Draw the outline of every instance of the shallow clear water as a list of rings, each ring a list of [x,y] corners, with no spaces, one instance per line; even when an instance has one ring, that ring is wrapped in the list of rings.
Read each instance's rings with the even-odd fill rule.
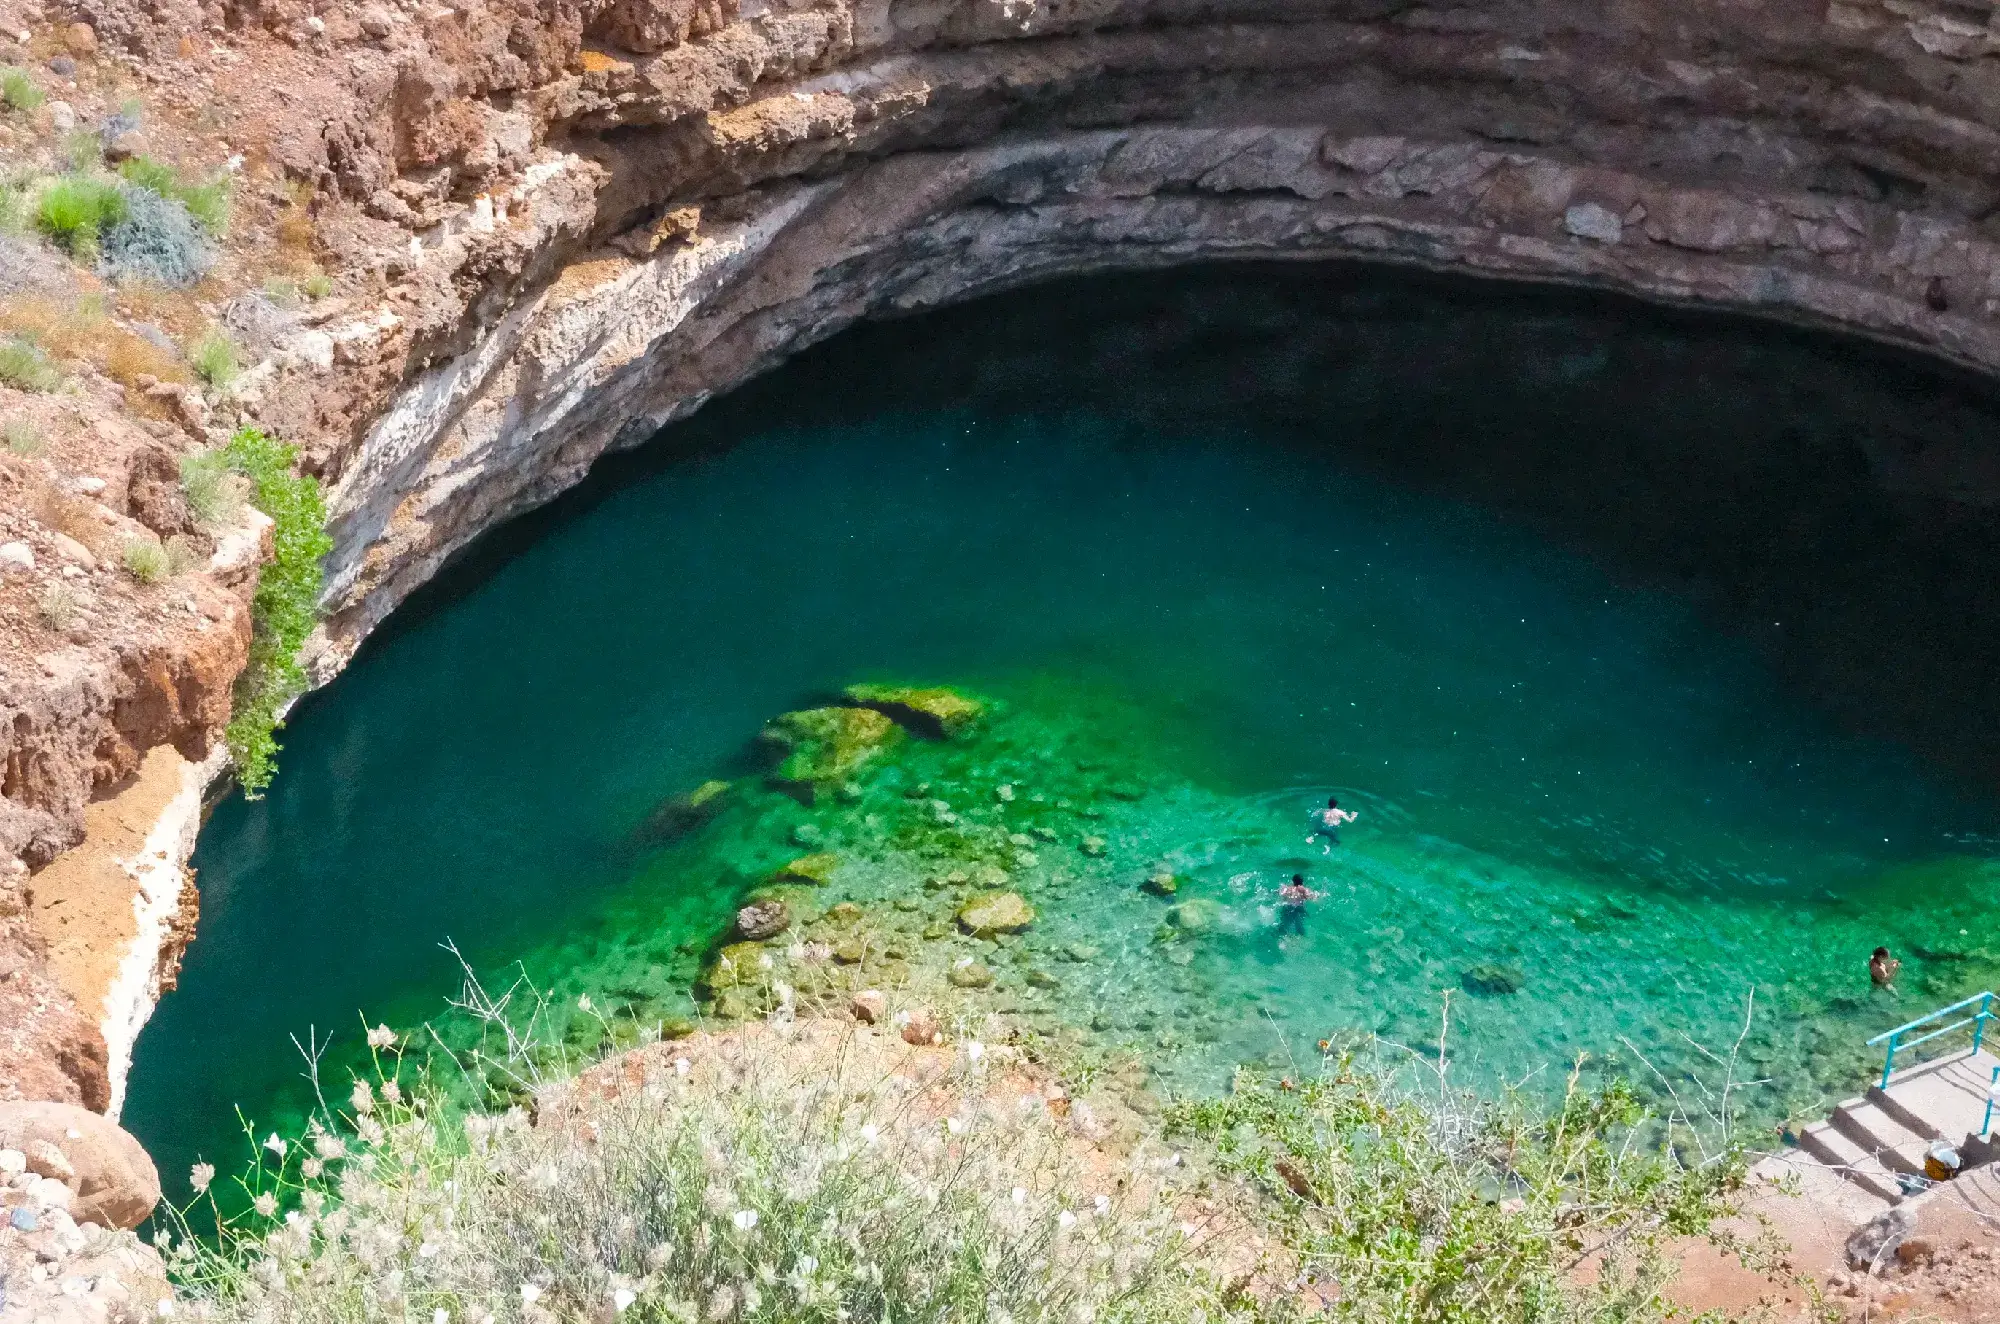
[[[1434,1052],[1442,993],[1453,990],[1452,1056],[1482,1078],[1554,1077],[1579,1053],[1646,1083],[1700,1066],[1688,1039],[1726,1049],[1756,991],[1746,1070],[1773,1078],[1754,1106],[1769,1119],[1858,1085],[1865,1036],[2000,977],[2000,839],[1981,691],[1991,623],[1972,605],[1913,583],[1963,577],[1933,509],[1869,496],[1866,467],[1829,462],[1848,438],[1917,425],[1988,428],[1999,415],[1906,367],[1772,333],[1560,298],[1439,289],[1382,275],[1243,272],[1059,285],[840,340],[606,469],[586,490],[490,539],[373,640],[339,680],[296,712],[269,798],[220,804],[200,839],[201,925],[180,982],[140,1041],[125,1119],[174,1175],[197,1155],[236,1159],[235,1106],[264,1122],[296,1112],[305,1088],[290,1036],[334,1035],[337,1064],[367,1018],[414,1025],[458,989],[447,936],[483,971],[520,959],[557,990],[673,1011],[741,895],[790,854],[801,822],[863,862],[833,890],[883,909],[921,882],[873,846],[908,826],[921,780],[978,820],[1055,836],[1013,880],[1043,912],[1014,965],[1050,967],[1067,943],[1100,948],[1046,991],[1001,981],[1028,1013],[1150,1048],[1174,1088],[1214,1088],[1235,1062],[1304,1059],[1318,1038],[1367,1030]],[[864,780],[861,800],[813,808],[755,795],[702,835],[662,846],[643,827],[663,798],[750,768],[746,746],[764,719],[862,678],[956,684],[999,701],[1003,712],[971,743],[913,746]],[[1190,943],[1156,942],[1164,905],[1135,886],[1161,867],[1219,906],[1215,931]],[[1295,868],[1324,890],[1302,940],[1275,938],[1270,893]],[[1332,791],[1363,814],[1332,853],[1306,842],[1306,811]],[[1901,998],[1870,992],[1864,960],[1882,942],[1906,958]],[[1519,971],[1520,993],[1476,996],[1463,976],[1482,962]],[[1976,544],[1987,517],[1953,509]]]

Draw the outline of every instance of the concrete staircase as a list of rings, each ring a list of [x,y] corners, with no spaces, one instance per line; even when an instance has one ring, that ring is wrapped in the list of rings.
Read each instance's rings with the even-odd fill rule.
[[[2000,1156],[2000,1144],[1979,1138],[1993,1076],[2000,1059],[1985,1051],[1964,1051],[1895,1071],[1886,1085],[1838,1104],[1829,1120],[1806,1128],[1800,1137],[1800,1149],[1885,1208],[1927,1188],[1923,1175],[1924,1150],[1934,1141],[1943,1140],[1958,1150],[1965,1165],[1963,1182],[1975,1168]],[[1978,1176],[1988,1180],[1995,1175],[1991,1169]],[[1996,1110],[1996,1130],[2000,1130],[2000,1110]]]

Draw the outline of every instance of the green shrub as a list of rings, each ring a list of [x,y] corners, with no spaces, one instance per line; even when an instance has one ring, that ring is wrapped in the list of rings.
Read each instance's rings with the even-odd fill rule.
[[[246,797],[256,798],[274,775],[280,713],[306,686],[298,654],[316,622],[318,601],[325,583],[321,560],[331,549],[323,500],[316,479],[293,473],[294,450],[257,429],[247,427],[236,434],[221,454],[231,469],[249,479],[251,502],[273,520],[274,558],[262,568],[253,604],[254,632],[248,664],[238,682],[227,738]]]
[[[41,232],[80,261],[95,258],[103,232],[125,218],[128,204],[121,190],[111,181],[91,176],[71,174],[52,181],[44,187],[36,203],[35,224]]]
[[[235,380],[241,369],[234,341],[218,328],[210,328],[186,351],[190,366],[199,378],[215,390],[224,390]]]
[[[244,502],[242,487],[245,481],[231,466],[230,458],[224,450],[198,450],[183,456],[179,466],[181,488],[192,514],[200,525],[213,528],[233,525],[240,519]]]
[[[177,172],[170,165],[146,156],[135,156],[119,165],[119,175],[129,183],[164,197],[174,197],[179,185]]]
[[[0,98],[10,110],[25,113],[32,112],[45,102],[46,95],[25,70],[13,66],[0,71]]]
[[[170,575],[171,565],[166,549],[157,540],[149,538],[135,538],[126,542],[122,550],[122,559],[127,572],[140,583],[150,585],[160,582]]]
[[[44,351],[32,341],[17,334],[0,342],[0,383],[25,391],[46,392],[55,390],[61,383],[61,376]]]
[[[175,534],[165,541],[164,548],[170,577],[176,577],[196,569],[203,565],[206,558],[194,540],[183,534]]]
[[[1338,1320],[1422,1320],[1428,1324],[1593,1321],[1651,1324],[1680,1317],[1663,1291],[1675,1272],[1666,1242],[1681,1236],[1724,1236],[1715,1225],[1738,1211],[1734,1196],[1746,1180],[1742,1151],[1722,1137],[1695,1135],[1687,1119],[1648,1119],[1624,1084],[1585,1092],[1573,1071],[1561,1103],[1550,1111],[1511,1093],[1496,1100],[1446,1086],[1443,1073],[1423,1089],[1401,1087],[1351,1058],[1342,1058],[1316,1080],[1277,1085],[1240,1072],[1228,1097],[1176,1105],[1168,1113],[1168,1129],[1211,1145],[1224,1170],[1254,1181],[1276,1202],[1275,1227],[1287,1248],[1339,1288]],[[1734,1248],[1747,1257],[1764,1248],[1746,1244]]]
[[[27,419],[9,418],[0,430],[0,438],[12,454],[25,457],[35,457],[45,450],[45,440],[39,428]]]
[[[325,297],[332,292],[333,284],[330,278],[324,272],[314,271],[301,282],[300,288],[307,297],[316,300]]]
[[[227,227],[229,199],[229,181],[225,175],[205,183],[189,183],[170,165],[148,157],[139,156],[129,159],[120,166],[119,173],[129,184],[181,205],[204,233],[211,237],[219,236]]]

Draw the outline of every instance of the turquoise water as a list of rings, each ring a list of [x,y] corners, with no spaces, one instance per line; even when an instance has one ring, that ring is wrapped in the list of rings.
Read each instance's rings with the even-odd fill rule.
[[[447,937],[483,972],[518,960],[550,987],[654,1015],[689,1014],[695,973],[744,894],[808,842],[847,861],[819,903],[852,898],[912,964],[977,955],[1001,971],[992,996],[1033,1024],[1146,1050],[1171,1088],[1215,1088],[1235,1063],[1307,1061],[1317,1039],[1371,1031],[1434,1054],[1443,993],[1452,992],[1451,1056],[1476,1078],[1554,1080],[1578,1053],[1647,1087],[1705,1069],[1691,1042],[1726,1050],[1756,994],[1743,1071],[1772,1079],[1751,1105],[1764,1122],[1853,1089],[1868,1067],[1859,1039],[2000,977],[2000,831],[1990,670],[1993,523],[1981,509],[1875,494],[1866,458],[1917,431],[1992,429],[2000,412],[1918,368],[1773,332],[1579,300],[1431,286],[1379,274],[1240,271],[1063,284],[842,338],[605,468],[584,490],[489,538],[385,628],[331,687],[299,706],[268,798],[222,802],[200,837],[201,925],[180,982],[140,1040],[125,1119],[173,1175],[197,1157],[240,1157],[234,1108],[268,1124],[303,1106],[302,1043],[333,1037],[333,1076],[368,1020],[414,1026],[459,990]],[[766,719],[868,678],[954,684],[996,703],[980,733],[956,743],[912,743],[813,808],[760,789],[749,742]],[[910,847],[942,799],[979,832],[1023,835],[1006,867],[1042,917],[1024,939],[998,948],[938,930],[954,894]],[[661,801],[719,776],[740,788],[716,824],[672,842],[646,830]],[[1164,869],[1213,909],[1209,932],[1163,943],[1164,904],[1136,884]],[[1302,938],[1276,938],[1272,891],[1296,869],[1323,891]],[[1332,792],[1363,815],[1331,853],[1305,841],[1307,810]],[[1864,960],[1882,942],[1906,959],[1900,997],[1870,992]],[[1517,972],[1513,995],[1479,991],[1478,965]]]

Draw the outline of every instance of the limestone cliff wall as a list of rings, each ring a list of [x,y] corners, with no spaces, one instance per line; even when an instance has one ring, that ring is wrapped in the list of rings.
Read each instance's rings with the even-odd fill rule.
[[[309,0],[67,0],[59,12],[154,84],[196,79],[242,101],[229,141],[267,180],[309,193],[319,255],[343,286],[324,312],[273,337],[231,407],[298,443],[332,489],[336,545],[314,674],[328,678],[397,604],[482,531],[568,487],[598,458],[859,318],[901,314],[1057,273],[1225,258],[1371,258],[1501,278],[1574,282],[1847,329],[1990,371],[2000,367],[2000,22],[1990,1],[1490,0],[1453,6],[1371,0],[487,0],[332,5]],[[74,704],[10,738],[6,812],[66,845],[121,731],[113,689],[76,684]],[[232,666],[143,692],[194,696],[202,718],[144,728],[201,756]],[[1992,472],[1992,465],[1938,463],[1923,472]]]

